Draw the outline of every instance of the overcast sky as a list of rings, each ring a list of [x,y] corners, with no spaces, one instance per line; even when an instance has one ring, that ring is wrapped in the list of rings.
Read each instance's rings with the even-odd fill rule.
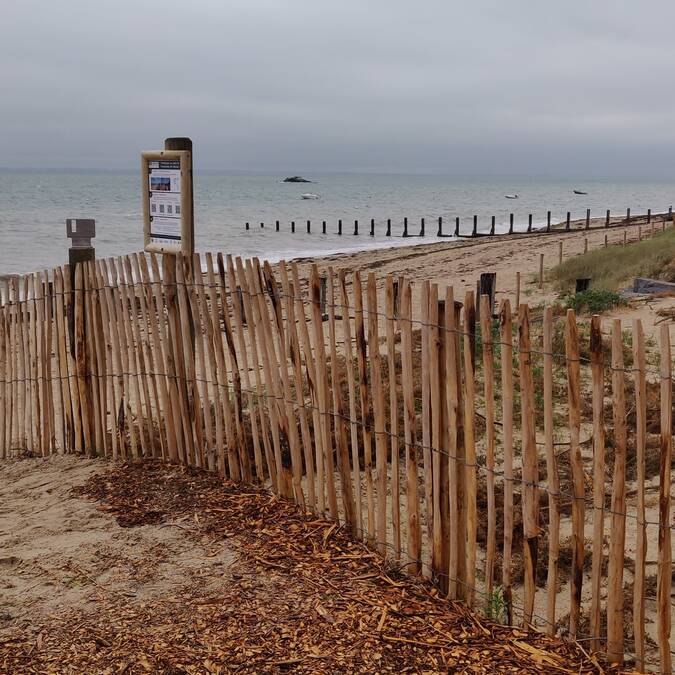
[[[0,167],[138,167],[140,150],[160,148],[166,136],[185,135],[193,137],[196,168],[285,172],[346,171],[427,172],[457,174],[531,174],[671,178],[675,168],[675,2],[571,1],[566,2],[417,0],[152,0],[0,0]]]

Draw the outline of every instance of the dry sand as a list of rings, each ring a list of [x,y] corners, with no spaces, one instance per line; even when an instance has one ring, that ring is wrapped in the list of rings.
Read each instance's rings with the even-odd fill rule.
[[[189,586],[199,577],[199,583],[207,586],[222,583],[223,574],[237,557],[226,544],[215,554],[187,540],[179,525],[153,525],[131,528],[120,528],[113,517],[98,509],[95,504],[70,493],[73,487],[81,485],[94,474],[110,468],[108,462],[73,456],[54,456],[49,458],[3,462],[0,471],[0,638],[14,628],[22,628],[66,611],[75,611],[84,615],[95,612],[101,604],[110,602],[143,603]]]
[[[520,271],[521,281],[520,300],[534,306],[544,302],[552,302],[559,299],[556,291],[548,283],[540,290],[538,282],[540,254],[544,253],[544,269],[548,270],[558,264],[560,242],[563,242],[563,259],[583,253],[586,238],[589,250],[603,246],[606,233],[610,244],[623,243],[624,227],[598,230],[524,234],[466,239],[385,249],[370,250],[321,258],[309,258],[297,260],[306,277],[313,262],[321,267],[332,266],[336,273],[341,269],[359,271],[364,275],[371,271],[376,274],[382,304],[384,280],[387,275],[405,275],[418,284],[426,280],[443,287],[453,285],[456,299],[462,300],[467,290],[474,290],[481,273],[494,271],[497,275],[496,301],[509,299],[513,308],[516,297],[516,274]],[[634,317],[642,318],[646,334],[655,336],[658,332],[658,310],[675,309],[675,297],[663,297],[635,302],[629,307],[604,315],[603,320],[607,321],[615,316],[620,317],[627,323]],[[627,229],[628,242],[638,241],[638,232],[636,226]],[[419,318],[418,293],[413,293],[413,311],[415,318]],[[675,346],[675,331],[671,331],[671,339]],[[643,227],[643,237],[647,236],[649,231]]]

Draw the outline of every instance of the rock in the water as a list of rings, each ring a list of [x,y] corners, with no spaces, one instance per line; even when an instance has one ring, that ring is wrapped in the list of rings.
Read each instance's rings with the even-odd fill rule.
[[[283,182],[288,183],[311,183],[312,181],[306,179],[300,176],[291,176],[293,177],[288,177],[283,180]]]

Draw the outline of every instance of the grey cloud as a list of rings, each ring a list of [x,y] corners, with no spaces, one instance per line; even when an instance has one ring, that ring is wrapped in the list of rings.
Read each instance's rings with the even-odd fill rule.
[[[0,134],[3,166],[55,166],[136,168],[140,150],[159,146],[166,135],[190,135],[194,141],[198,168],[237,170],[360,170],[601,175],[671,176],[675,152],[672,74],[675,50],[670,33],[675,6],[662,0],[649,3],[607,1],[554,3],[513,0],[509,2],[389,1],[229,0],[84,2],[80,0],[5,0],[0,28]]]

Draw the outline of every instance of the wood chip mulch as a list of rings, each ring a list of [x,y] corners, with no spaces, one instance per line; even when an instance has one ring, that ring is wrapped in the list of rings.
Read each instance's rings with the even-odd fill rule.
[[[458,604],[439,598],[430,584],[404,575],[330,521],[301,513],[293,504],[278,499],[265,490],[223,482],[210,474],[151,463],[118,466],[89,480],[76,493],[99,502],[98,508],[112,514],[122,528],[152,524],[183,529],[185,535],[216,553],[226,540],[239,557],[216,590],[196,577],[193,583],[145,603],[109,594],[93,613],[68,612],[36,621],[33,626],[0,638],[0,671],[16,673],[380,673],[384,672],[557,673],[603,673],[599,661],[579,646],[532,631],[511,628],[488,621]]]

